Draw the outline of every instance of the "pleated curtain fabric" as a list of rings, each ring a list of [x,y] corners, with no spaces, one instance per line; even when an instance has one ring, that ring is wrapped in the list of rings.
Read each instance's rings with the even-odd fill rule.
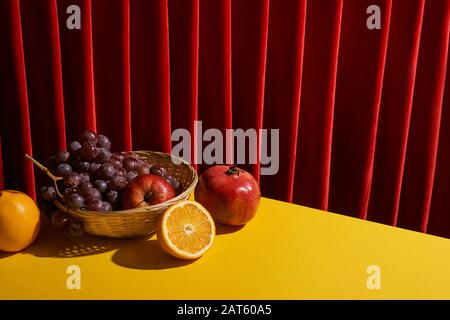
[[[20,189],[35,197],[35,188],[47,179],[24,158],[24,152],[44,161],[87,128],[111,136],[115,150],[133,150],[146,149],[171,152],[171,134],[174,129],[185,128],[193,132],[195,120],[201,120],[204,128],[280,129],[280,165],[277,175],[260,175],[260,164],[244,165],[259,181],[264,196],[450,238],[450,81],[446,81],[449,37],[450,0],[104,0],[1,0],[0,9],[0,188]],[[69,30],[66,26],[69,5],[78,5],[81,9],[81,30]],[[369,5],[378,5],[381,10],[381,29],[369,30],[366,25]],[[208,167],[202,163],[196,167],[200,172]]]

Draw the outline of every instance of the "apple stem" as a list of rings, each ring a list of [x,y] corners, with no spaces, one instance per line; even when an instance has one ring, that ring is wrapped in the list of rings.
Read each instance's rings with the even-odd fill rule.
[[[146,202],[151,200],[153,196],[153,193],[151,192],[147,192],[149,193],[146,193],[144,197],[144,201],[146,201]]]

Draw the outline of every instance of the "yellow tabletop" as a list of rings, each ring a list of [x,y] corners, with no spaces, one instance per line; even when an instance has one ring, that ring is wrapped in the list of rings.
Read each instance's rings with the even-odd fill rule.
[[[154,237],[148,239],[112,240],[86,236],[76,241],[65,240],[60,232],[46,225],[33,245],[26,250],[16,254],[0,253],[0,299],[223,299],[336,299],[450,298],[450,240],[365,221],[268,199],[262,199],[257,216],[246,226],[238,230],[231,228],[219,227],[213,247],[200,259],[190,262],[176,260],[162,251]],[[78,266],[80,289],[68,289],[67,280]]]

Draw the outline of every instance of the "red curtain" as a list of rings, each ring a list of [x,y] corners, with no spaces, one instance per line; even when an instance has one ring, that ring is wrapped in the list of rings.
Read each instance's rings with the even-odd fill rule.
[[[245,166],[260,182],[264,196],[442,236],[450,237],[450,81],[446,81],[450,15],[450,0],[92,0],[1,0],[0,9],[0,188],[21,189],[34,196],[35,185],[45,180],[23,156],[31,151],[36,158],[44,160],[86,129],[96,130],[112,137],[115,150],[132,149],[149,149],[170,152],[172,130],[179,127],[193,131],[194,120],[201,120],[204,128],[280,129],[280,170],[275,176],[259,176],[259,164]],[[70,30],[66,27],[67,7],[75,4],[81,8],[81,30]],[[371,4],[381,7],[381,29],[370,30],[366,27],[367,9]],[[207,167],[199,164],[200,171]]]

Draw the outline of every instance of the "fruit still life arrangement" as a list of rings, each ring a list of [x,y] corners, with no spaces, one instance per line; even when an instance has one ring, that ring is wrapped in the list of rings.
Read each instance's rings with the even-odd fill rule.
[[[52,203],[57,197],[57,189],[61,192],[64,202],[73,209],[83,209],[91,211],[106,212],[116,210],[136,208],[160,203],[176,196],[181,190],[181,185],[179,181],[168,173],[166,168],[157,164],[151,164],[142,160],[137,152],[119,152],[111,153],[111,140],[104,135],[97,135],[93,132],[87,130],[80,138],[80,140],[69,143],[68,150],[62,150],[48,160],[48,169],[52,175],[61,178],[57,188],[50,186],[42,186],[39,191],[40,199]]]
[[[67,150],[62,150],[47,160],[46,167],[28,155],[26,156],[51,179],[53,184],[39,187],[38,202],[39,206],[51,220],[54,226],[62,229],[65,236],[70,239],[80,237],[85,231],[93,235],[117,238],[130,238],[147,235],[156,231],[157,219],[169,206],[182,200],[186,200],[193,191],[197,183],[197,174],[189,164],[180,159],[175,164],[174,157],[164,153],[147,151],[131,151],[111,152],[112,143],[110,139],[104,135],[85,130],[79,140],[68,143]]]
[[[54,182],[39,188],[37,203],[42,212],[50,219],[53,226],[62,230],[65,237],[69,239],[78,238],[86,232],[93,235],[123,239],[149,235],[156,232],[158,242],[167,253],[179,259],[195,259],[203,255],[211,246],[215,237],[216,223],[236,226],[246,224],[255,216],[261,196],[258,184],[251,174],[233,165],[218,165],[210,167],[199,178],[193,167],[189,163],[165,153],[148,151],[131,151],[111,152],[112,143],[110,139],[104,135],[85,130],[79,140],[70,142],[65,150],[60,151],[49,159],[45,166],[30,156],[25,155]],[[33,242],[39,230],[39,210],[33,200],[24,194],[16,191],[3,191],[0,195],[0,251],[19,251]],[[21,241],[16,241],[9,234],[26,234]],[[15,218],[13,214],[6,213],[16,210],[21,219]],[[196,201],[188,200],[194,192]],[[19,208],[26,210],[26,214],[21,213]]]

